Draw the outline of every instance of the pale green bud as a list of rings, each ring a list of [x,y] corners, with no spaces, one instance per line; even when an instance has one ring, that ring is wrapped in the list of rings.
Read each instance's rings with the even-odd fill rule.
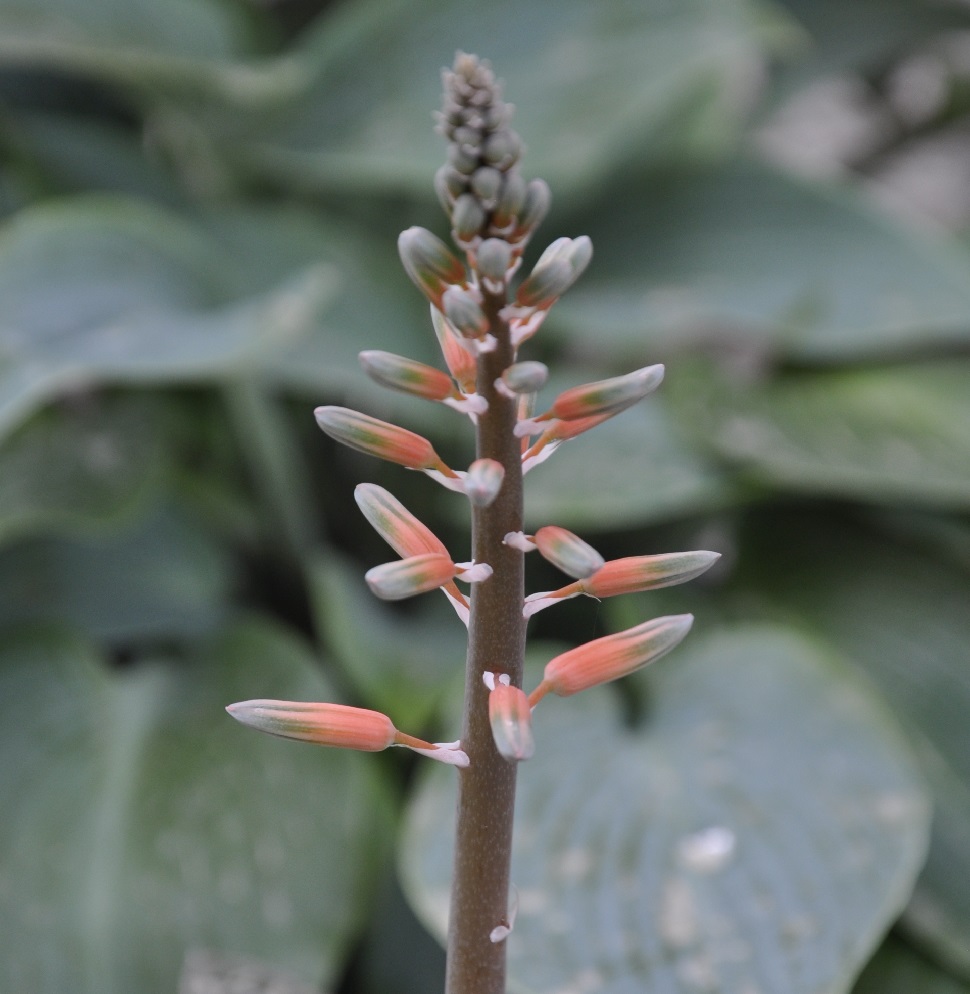
[[[489,325],[480,304],[480,296],[477,291],[456,286],[449,286],[442,296],[442,309],[449,322],[465,338],[479,338],[488,332]]]

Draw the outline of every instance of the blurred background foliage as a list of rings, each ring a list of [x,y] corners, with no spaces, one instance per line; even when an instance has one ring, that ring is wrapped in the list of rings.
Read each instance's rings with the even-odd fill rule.
[[[570,385],[662,360],[668,380],[641,408],[572,443],[528,478],[529,522],[577,529],[608,557],[700,547],[722,552],[718,568],[691,586],[544,613],[533,624],[538,666],[556,649],[665,612],[695,611],[696,634],[653,673],[537,711],[538,756],[522,770],[517,865],[520,916],[510,946],[514,990],[536,994],[959,994],[970,989],[970,15],[965,5],[904,0],[479,0],[168,0],[0,0],[0,989],[9,994],[425,993],[440,988],[449,813],[454,774],[425,776],[406,756],[329,753],[251,735],[221,714],[229,701],[263,696],[339,700],[380,708],[411,732],[451,738],[464,634],[445,604],[426,597],[406,611],[368,598],[361,573],[390,555],[356,512],[350,492],[363,479],[384,483],[466,557],[461,502],[424,480],[338,449],[312,425],[314,404],[345,403],[428,434],[449,462],[467,464],[469,433],[461,418],[373,390],[355,362],[360,348],[381,348],[435,362],[426,308],[397,264],[395,235],[411,223],[443,229],[430,178],[444,151],[430,129],[442,67],[459,47],[493,60],[529,150],[524,173],[550,182],[555,204],[531,256],[554,236],[590,234],[597,251],[590,269],[527,349]],[[530,560],[532,590],[559,584]]]

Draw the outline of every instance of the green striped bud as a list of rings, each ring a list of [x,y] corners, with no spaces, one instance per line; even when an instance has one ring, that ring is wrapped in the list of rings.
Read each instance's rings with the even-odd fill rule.
[[[417,226],[406,229],[399,237],[398,244],[399,253],[407,274],[432,303],[440,307],[442,295],[449,286],[465,284],[467,277],[465,267],[442,240],[426,229]]]

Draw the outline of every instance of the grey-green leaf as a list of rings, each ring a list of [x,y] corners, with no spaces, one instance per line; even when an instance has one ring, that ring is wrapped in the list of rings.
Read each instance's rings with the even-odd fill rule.
[[[231,135],[234,151],[254,167],[300,187],[335,188],[401,187],[430,192],[429,178],[443,159],[443,145],[433,140],[427,111],[441,104],[439,70],[459,48],[488,58],[505,82],[505,95],[519,107],[513,124],[529,147],[528,175],[543,176],[560,196],[603,175],[622,156],[654,154],[662,140],[683,141],[702,117],[708,139],[737,134],[743,111],[740,82],[763,43],[755,6],[744,0],[721,0],[720,4],[684,0],[673,7],[661,0],[629,0],[604,6],[573,0],[558,4],[554,16],[541,0],[493,0],[470,19],[465,8],[443,0],[362,0],[322,20],[292,55],[312,81],[300,98]]]
[[[665,351],[687,346],[735,349],[814,360],[887,355],[906,349],[966,343],[970,337],[970,258],[959,245],[912,230],[878,213],[850,191],[798,182],[766,167],[742,163],[716,170],[633,176],[626,184],[608,189],[609,203],[594,202],[571,219],[569,228],[589,234],[598,253],[583,279],[552,312],[548,324],[565,332],[575,346],[597,355],[605,348]]]
[[[526,478],[526,511],[529,526],[535,528],[552,523],[566,527],[598,530],[643,524],[722,506],[733,499],[735,490],[728,475],[689,446],[689,435],[681,430],[661,400],[653,398],[566,443],[545,462],[532,469]]]
[[[695,426],[704,426],[716,451],[760,481],[786,490],[883,502],[909,500],[944,508],[963,509],[970,507],[970,362],[955,357],[943,362],[827,372],[782,378],[765,386],[749,386],[732,392],[731,398],[686,398],[683,410]]]
[[[212,951],[230,962],[254,960],[274,964],[311,983],[330,982],[357,931],[385,827],[383,798],[368,757],[319,749],[260,736],[235,724],[222,710],[232,700],[263,696],[315,699],[331,693],[299,645],[264,624],[239,625],[188,666],[147,666],[119,677],[111,676],[85,643],[62,633],[38,631],[5,638],[0,656],[0,741],[4,758],[0,779],[4,813],[0,834],[0,987],[35,994],[113,994],[175,990],[183,959],[195,951]]]
[[[518,891],[518,916],[508,947],[515,990],[533,994],[594,989],[602,994],[692,994],[702,991],[808,994],[845,992],[906,900],[925,853],[929,811],[920,778],[904,740],[887,712],[841,665],[814,645],[783,629],[748,627],[689,642],[648,674],[649,706],[641,727],[625,728],[607,691],[541,703],[535,714],[536,756],[521,768],[512,877]],[[406,888],[424,920],[441,935],[447,901],[451,791],[447,779],[430,776],[409,817],[402,868]]]
[[[318,310],[332,288],[332,271],[314,266],[255,298],[235,292],[233,270],[222,251],[202,231],[170,213],[124,198],[90,197],[24,210],[0,228],[0,297],[5,302],[0,317],[0,433],[58,391],[84,389],[105,382],[165,382],[203,379],[250,367],[256,359],[314,328]]]
[[[970,818],[970,673],[968,667],[970,583],[966,571],[913,549],[912,542],[896,542],[889,535],[838,519],[813,526],[803,517],[761,517],[746,539],[747,565],[758,570],[747,578],[748,595],[756,589],[764,611],[774,605],[835,645],[870,677],[921,743],[921,757],[936,800],[929,857],[903,921],[914,936],[970,979],[970,842],[966,831]],[[789,540],[796,529],[798,541]]]

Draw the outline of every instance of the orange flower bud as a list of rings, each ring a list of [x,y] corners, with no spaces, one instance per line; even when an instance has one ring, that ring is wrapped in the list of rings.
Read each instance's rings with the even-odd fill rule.
[[[365,580],[373,593],[383,600],[400,600],[441,587],[453,579],[460,572],[449,556],[436,553],[424,553],[397,561],[383,564],[366,571]]]
[[[368,350],[359,353],[359,359],[364,370],[376,382],[383,386],[427,399],[440,402],[457,394],[451,379],[448,375],[433,367],[389,352],[377,350]]]
[[[574,239],[564,237],[557,239],[547,247],[540,257],[531,273],[521,285],[516,295],[516,305],[546,310],[578,279],[590,261],[592,254],[592,244],[587,235]]]
[[[583,577],[557,590],[530,594],[525,601],[523,614],[526,619],[560,601],[584,594],[599,599],[617,595],[644,591],[686,582],[703,573],[721,557],[719,553],[704,551],[689,552],[624,558],[607,562],[589,576]]]
[[[556,657],[546,665],[543,680],[527,699],[532,707],[549,692],[562,696],[568,696],[592,687],[621,678],[658,659],[672,649],[685,637],[693,622],[693,616],[689,614],[657,618],[625,631],[594,640]]]
[[[721,557],[719,553],[704,551],[687,552],[623,558],[607,562],[592,575],[579,581],[583,592],[595,597],[601,598],[658,588],[686,582],[706,571]]]
[[[411,469],[420,470],[450,488],[463,491],[463,483],[459,475],[444,464],[427,439],[410,431],[355,411],[335,406],[322,406],[314,410],[318,425],[329,436],[353,449]]]
[[[244,724],[270,734],[332,747],[374,752],[384,750],[394,743],[397,732],[390,718],[380,712],[337,704],[264,700],[252,700],[229,705],[226,710],[234,718]]]
[[[398,731],[386,715],[372,710],[337,704],[270,700],[250,700],[229,705],[226,709],[229,714],[243,724],[272,735],[330,747],[371,752],[382,751],[391,746],[403,746],[448,764],[463,767],[468,766],[468,757],[459,747],[459,743],[430,743]]]
[[[475,357],[464,345],[457,331],[433,304],[431,310],[432,324],[440,345],[445,362],[451,374],[463,392],[467,394],[473,393],[476,387],[477,365]]]
[[[526,696],[521,689],[511,686],[508,675],[504,674],[497,676],[487,671],[483,677],[490,690],[489,701],[489,717],[493,738],[497,749],[504,758],[513,761],[528,760],[534,753],[534,742],[531,727],[531,709]]]
[[[588,577],[597,572],[604,564],[603,558],[596,550],[570,531],[557,526],[546,526],[539,529],[534,536],[535,543],[541,555],[548,561],[567,574],[577,578]]]
[[[604,414],[616,414],[637,402],[658,386],[663,379],[664,367],[658,363],[625,375],[578,386],[565,391],[558,396],[549,410],[534,420],[543,421],[554,418],[566,421],[592,417]]]
[[[429,553],[448,555],[447,549],[438,537],[412,514],[386,489],[371,483],[362,483],[355,488],[354,497],[360,509],[368,521],[385,541],[403,558]]]

